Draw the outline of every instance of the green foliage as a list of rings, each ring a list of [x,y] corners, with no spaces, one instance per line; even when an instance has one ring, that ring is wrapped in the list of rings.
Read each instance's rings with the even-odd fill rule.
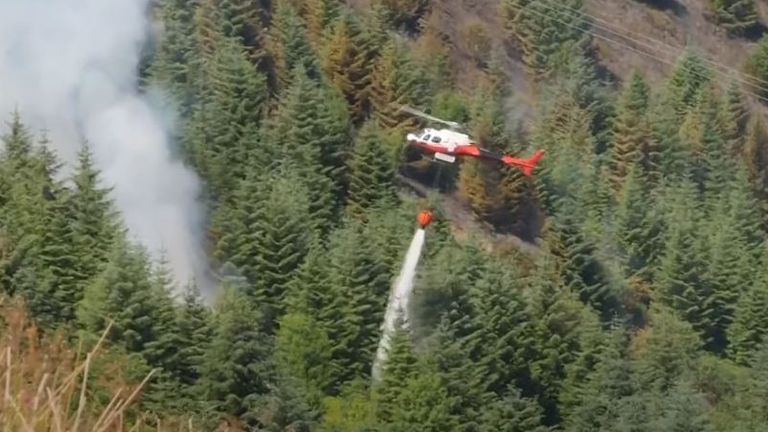
[[[722,89],[702,56],[688,50],[661,87],[637,71],[617,90],[592,50],[588,22],[575,16],[583,1],[507,0],[500,2],[500,21],[534,80],[533,94],[512,94],[508,51],[478,18],[456,16],[449,1],[376,0],[367,14],[336,0],[161,0],[154,11],[162,32],[140,85],[167,95],[165,108],[178,113],[178,131],[172,138],[207,186],[202,198],[210,211],[207,247],[220,287],[177,286],[163,254],[154,261],[144,249],[130,242],[87,142],[69,167],[59,162],[52,148],[74,144],[35,136],[14,112],[5,126],[0,157],[0,286],[5,293],[20,294],[45,331],[79,329],[90,346],[111,321],[106,344],[129,355],[120,369],[129,375],[155,371],[141,395],[141,407],[159,415],[182,412],[205,430],[324,431],[673,431],[764,430],[768,310],[766,235],[768,208],[768,138],[763,121],[734,82]],[[547,151],[531,180],[516,170],[466,159],[435,178],[436,164],[400,170],[405,132],[426,123],[398,109],[406,104],[467,125],[480,147],[524,157],[535,147]],[[427,206],[436,211],[417,271],[408,325],[399,327],[379,382],[371,374],[387,299],[413,234],[415,213]],[[755,23],[752,1],[717,1],[715,19],[732,33],[748,36]],[[395,181],[412,173],[440,187],[440,194],[411,198]],[[764,74],[768,41],[757,45],[747,68],[760,79]],[[533,256],[512,249],[509,230],[536,237],[539,245],[523,245]],[[446,195],[458,175],[458,191],[481,221],[477,233],[462,202]],[[94,382],[112,372],[97,364]],[[199,288],[216,300],[211,310]],[[534,127],[529,137],[522,127],[530,120]]]
[[[245,422],[254,422],[257,415],[257,408],[262,396],[268,394],[271,365],[267,362],[272,344],[271,340],[259,330],[260,316],[248,297],[241,293],[236,286],[224,285],[221,290],[212,321],[212,338],[203,355],[200,370],[199,390],[207,404],[206,410],[214,413],[241,416]]]
[[[714,9],[715,21],[733,35],[742,35],[752,29],[758,22],[759,18],[754,0],[710,0],[711,7]]]
[[[278,370],[295,379],[301,384],[301,392],[315,404],[319,405],[323,395],[327,394],[336,372],[332,370],[333,364],[331,360],[331,342],[323,328],[309,316],[299,313],[290,312],[280,318],[279,327],[275,341],[274,361]]]
[[[397,198],[395,193],[394,172],[389,155],[385,148],[381,133],[377,125],[370,120],[364,124],[356,136],[354,149],[349,164],[349,173],[350,181],[346,208],[348,212],[356,217],[361,217],[367,209],[374,205],[395,203]]]
[[[505,0],[500,3],[500,10],[505,29],[522,53],[522,58],[532,75],[538,79],[545,77],[558,66],[559,58],[569,51],[583,52],[589,42],[584,32],[589,29],[589,23],[581,18],[575,19],[572,10],[580,11],[583,5],[581,0],[569,0],[560,7],[555,7],[545,0]]]
[[[309,190],[308,198],[314,227],[322,232],[327,233],[329,228],[336,220],[340,211],[340,200],[346,184],[346,169],[343,161],[349,150],[350,135],[347,127],[348,115],[344,107],[339,105],[339,98],[325,86],[312,81],[301,66],[292,71],[294,78],[290,87],[281,96],[277,110],[270,120],[266,132],[271,148],[264,157],[264,165],[276,167],[282,165],[296,170],[299,176]]]
[[[654,163],[652,152],[653,145],[646,113],[648,108],[649,90],[647,85],[641,75],[634,73],[625,91],[619,106],[616,120],[614,126],[614,139],[611,156],[611,180],[614,190],[619,190],[631,169],[635,165],[641,165],[648,173]]]
[[[401,106],[405,105],[418,107],[426,105],[428,101],[428,96],[426,87],[413,67],[413,61],[409,58],[406,46],[399,41],[392,38],[383,48],[373,67],[370,77],[371,81],[367,91],[370,97],[374,117],[382,128],[413,129],[417,124],[417,120],[411,115],[400,111]]]

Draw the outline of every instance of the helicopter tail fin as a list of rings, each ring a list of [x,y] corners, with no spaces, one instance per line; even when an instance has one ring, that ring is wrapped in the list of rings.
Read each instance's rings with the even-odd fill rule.
[[[521,169],[525,176],[531,176],[538,162],[544,155],[544,150],[537,150],[531,157],[526,159],[515,158],[506,155],[502,157],[502,161],[506,164],[512,166],[516,166]]]

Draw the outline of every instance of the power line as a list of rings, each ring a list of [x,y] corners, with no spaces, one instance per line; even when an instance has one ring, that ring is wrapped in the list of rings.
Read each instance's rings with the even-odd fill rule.
[[[601,29],[631,41],[642,44],[652,50],[663,51],[658,47],[652,46],[622,34],[617,31],[610,28],[611,24],[607,21],[583,11],[564,5],[557,5],[561,8],[570,11],[584,21],[589,23],[593,27]],[[698,56],[705,62],[711,65],[728,71],[738,76],[742,76],[754,81],[760,82],[768,85],[768,81],[759,78],[710,59],[705,56]],[[665,46],[670,48],[664,50],[673,55],[679,57],[685,49],[684,47],[676,47],[663,41],[653,38],[642,33],[625,30],[628,33],[638,35],[656,44]],[[749,86],[753,86],[762,91],[768,93],[768,87],[764,87],[739,78],[737,78],[738,81]],[[605,25],[595,24],[580,17],[587,17],[594,21],[605,23]],[[553,6],[541,5],[551,10],[555,10]],[[542,2],[554,3],[550,0],[539,0]]]
[[[554,21],[595,37],[621,46],[637,53],[644,55],[653,59],[669,65],[673,67],[677,67],[701,78],[708,78],[700,72],[685,67],[676,63],[661,58],[651,53],[646,52],[621,42],[585,29],[573,24],[551,16],[545,13],[530,9],[527,11],[537,15]],[[744,90],[744,93],[763,101],[768,102],[768,99],[749,90]],[[522,11],[522,8],[512,6],[512,8]],[[723,74],[723,71],[713,70],[717,73]],[[545,5],[547,7],[551,10],[554,10],[552,8]],[[625,37],[628,39],[632,40],[632,38]],[[585,22],[589,22],[581,18]]]

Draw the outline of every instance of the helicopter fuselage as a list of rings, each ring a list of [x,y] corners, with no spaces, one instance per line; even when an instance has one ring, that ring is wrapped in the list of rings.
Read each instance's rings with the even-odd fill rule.
[[[481,148],[471,140],[468,135],[448,129],[440,129],[426,128],[418,133],[408,133],[406,137],[408,144],[419,148],[428,153],[433,153],[435,159],[454,164],[457,156],[467,156],[500,162],[506,165],[519,167],[526,176],[530,176],[534,167],[543,154],[541,150],[536,151],[533,156],[527,159],[516,158],[509,155],[498,153]]]

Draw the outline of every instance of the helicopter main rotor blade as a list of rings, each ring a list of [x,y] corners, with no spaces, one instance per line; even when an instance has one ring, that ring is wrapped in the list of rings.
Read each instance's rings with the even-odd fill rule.
[[[463,129],[462,125],[456,122],[444,120],[430,115],[422,111],[421,111],[405,105],[400,107],[400,110],[410,113],[417,116],[425,118],[430,120],[448,125],[457,129]]]

